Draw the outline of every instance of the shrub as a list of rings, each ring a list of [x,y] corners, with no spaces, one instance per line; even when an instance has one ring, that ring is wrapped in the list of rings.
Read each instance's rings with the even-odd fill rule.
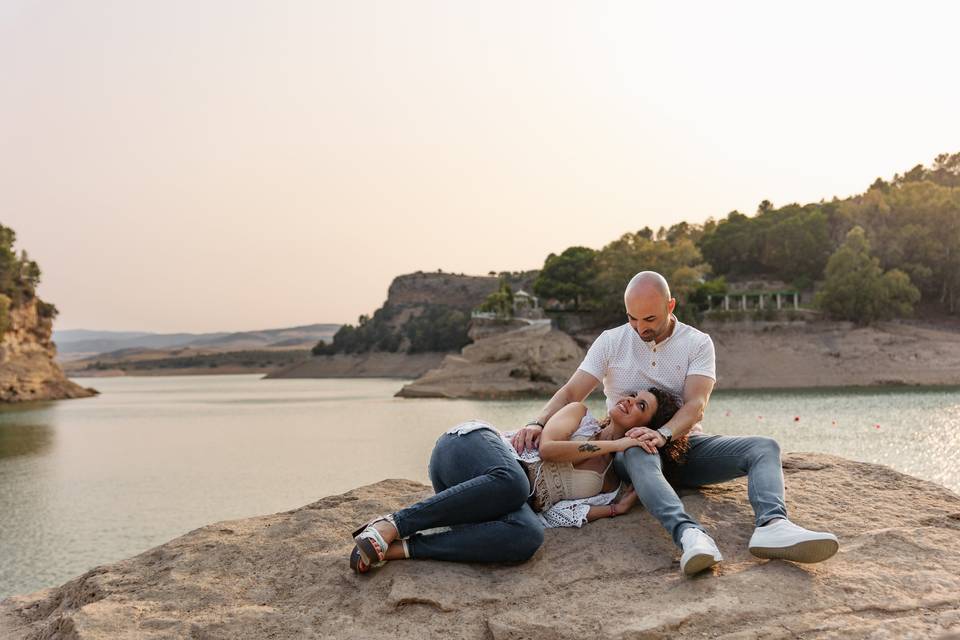
[[[0,336],[9,329],[10,317],[11,299],[7,296],[3,294],[0,294]]]
[[[46,319],[55,319],[59,312],[57,308],[54,304],[45,302],[41,300],[38,300],[37,307],[39,317]]]

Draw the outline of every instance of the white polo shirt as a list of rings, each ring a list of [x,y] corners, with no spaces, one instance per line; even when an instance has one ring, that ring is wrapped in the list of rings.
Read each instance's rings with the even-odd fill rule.
[[[603,381],[608,412],[617,401],[628,394],[654,387],[670,392],[682,401],[685,378],[690,375],[701,375],[716,380],[714,345],[709,335],[677,320],[672,334],[659,343],[643,341],[628,323],[602,333],[592,344],[579,368],[597,379]],[[692,428],[691,433],[701,433],[702,429],[699,423]]]

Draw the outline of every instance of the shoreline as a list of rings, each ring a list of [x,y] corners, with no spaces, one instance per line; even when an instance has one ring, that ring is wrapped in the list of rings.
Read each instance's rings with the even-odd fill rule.
[[[760,392],[783,393],[799,392],[803,393],[830,392],[864,392],[876,390],[947,391],[960,390],[960,383],[906,383],[896,382],[859,385],[782,386],[778,387],[716,386],[712,394],[756,393]],[[113,373],[109,372],[98,375],[72,375],[68,378],[73,381],[99,378],[146,377],[203,377],[219,375],[256,375],[268,373],[264,371],[203,371],[180,370],[174,371],[140,372],[134,374],[127,372]],[[382,375],[305,377],[301,378],[268,376],[264,375],[261,380],[303,380],[307,379],[330,380],[368,380],[375,379],[409,381],[409,377],[398,375]],[[508,397],[492,397],[491,401],[515,399],[549,399],[553,392],[541,392],[530,391],[514,393]],[[447,396],[422,396],[437,399],[461,399]],[[602,387],[598,386],[592,395],[602,396]],[[421,399],[420,396],[398,396],[407,399]],[[38,400],[35,402],[49,402],[52,400]],[[20,406],[27,403],[15,403]]]
[[[869,389],[960,387],[960,331],[914,323],[883,323],[869,327],[856,327],[850,324],[821,322],[802,326],[726,324],[704,326],[715,346],[718,369],[716,391],[737,390],[747,391],[864,388]],[[68,368],[68,376],[96,378],[107,375],[165,376],[259,374],[268,379],[323,378],[349,379],[380,378],[412,381],[400,394],[407,397],[498,399],[552,396],[579,365],[592,336],[579,336],[578,341],[557,330],[516,330],[479,339],[458,353],[431,352],[412,354],[375,352],[312,357],[286,366],[248,367],[228,364],[212,368],[200,367],[85,371]]]

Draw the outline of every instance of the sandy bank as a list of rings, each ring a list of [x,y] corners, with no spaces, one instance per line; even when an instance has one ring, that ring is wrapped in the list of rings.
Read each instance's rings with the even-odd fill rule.
[[[857,328],[845,323],[823,323],[804,326],[773,326],[747,329],[730,326],[705,327],[715,342],[717,356],[718,388],[739,389],[898,385],[960,385],[960,334],[954,331],[902,323],[884,323],[873,327]]]
[[[441,353],[424,353],[414,354],[392,353],[371,353],[367,354],[339,354],[331,356],[319,356],[313,357],[304,362],[268,374],[266,378],[392,378],[411,379],[418,378],[429,370],[439,365],[445,354]]]
[[[896,322],[860,329],[848,323],[724,324],[703,327],[715,341],[719,389],[759,389],[902,385],[960,385],[960,332]],[[549,396],[565,382],[580,363],[586,351],[564,333],[532,327],[485,337],[464,348],[461,354],[448,356],[439,366],[405,387],[397,394],[404,397],[499,398],[535,395]]]

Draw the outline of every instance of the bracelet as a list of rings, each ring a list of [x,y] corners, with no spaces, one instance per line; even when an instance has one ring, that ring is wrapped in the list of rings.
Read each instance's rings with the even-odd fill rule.
[[[541,422],[537,420],[533,421],[530,421],[523,426],[531,426],[535,425],[540,427],[541,428],[545,428],[545,425]]]
[[[610,508],[610,517],[612,518],[617,516],[616,505],[611,503]]]

